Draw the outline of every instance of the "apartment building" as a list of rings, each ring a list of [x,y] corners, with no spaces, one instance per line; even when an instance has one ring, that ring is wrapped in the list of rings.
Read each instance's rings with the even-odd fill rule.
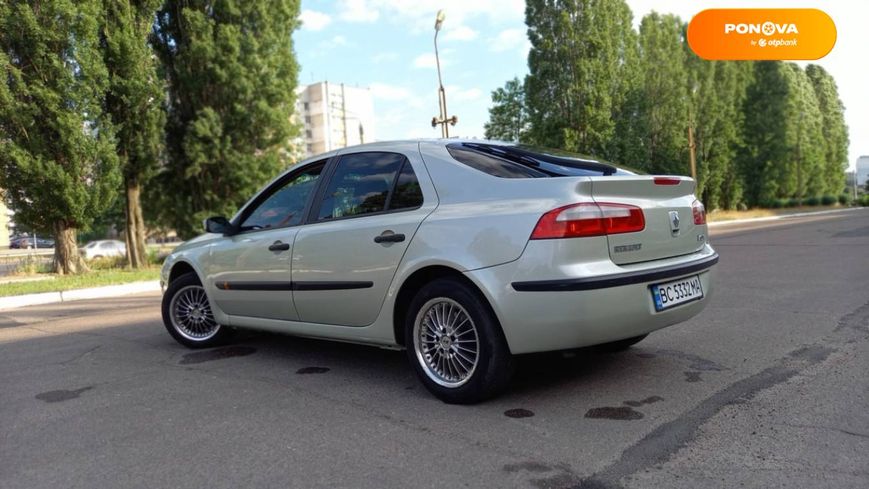
[[[869,182],[869,156],[860,156],[856,163],[856,173],[857,185],[861,187],[865,187],[866,183]]]
[[[301,139],[297,142],[305,157],[344,147],[374,141],[374,111],[372,94],[369,88],[351,86],[341,83],[333,83],[326,81],[306,85],[302,85],[297,88],[296,112],[299,124],[303,125]]]

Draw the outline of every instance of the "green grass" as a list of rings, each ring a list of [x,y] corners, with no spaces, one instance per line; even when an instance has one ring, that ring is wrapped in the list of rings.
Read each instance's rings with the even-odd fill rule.
[[[141,270],[125,270],[121,269],[101,270],[96,270],[80,275],[62,276],[48,275],[46,279],[22,282],[16,282],[0,284],[0,297],[48,292],[53,292],[84,288],[122,284],[141,281],[150,281],[159,279],[159,268],[155,267]]]

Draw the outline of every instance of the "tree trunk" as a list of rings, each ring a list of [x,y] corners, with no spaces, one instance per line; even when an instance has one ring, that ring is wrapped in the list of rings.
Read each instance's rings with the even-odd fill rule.
[[[55,236],[55,249],[54,262],[55,272],[61,275],[78,274],[89,270],[84,260],[80,255],[76,241],[76,228],[69,226],[64,220],[56,221],[54,226]]]
[[[128,264],[131,268],[138,269],[147,265],[147,259],[145,247],[145,228],[143,220],[140,198],[141,190],[139,183],[134,181],[128,180],[126,183],[126,190],[125,194],[126,198],[125,208],[126,224],[125,238],[126,244],[126,251]]]

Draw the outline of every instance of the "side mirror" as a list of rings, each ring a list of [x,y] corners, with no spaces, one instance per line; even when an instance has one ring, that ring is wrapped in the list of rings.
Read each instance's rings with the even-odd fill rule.
[[[234,228],[230,221],[224,217],[220,216],[216,216],[205,219],[204,224],[206,232],[210,233],[225,234],[231,234],[234,230]]]

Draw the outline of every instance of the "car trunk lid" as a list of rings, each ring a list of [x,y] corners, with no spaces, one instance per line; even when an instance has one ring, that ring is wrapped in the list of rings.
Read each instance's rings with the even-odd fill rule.
[[[706,238],[706,225],[694,225],[692,205],[695,199],[694,194],[695,182],[687,177],[659,177],[643,175],[592,177],[592,198],[599,203],[611,203],[632,205],[642,208],[646,227],[640,232],[607,235],[609,254],[615,264],[627,264],[661,259],[696,252],[704,246]]]

